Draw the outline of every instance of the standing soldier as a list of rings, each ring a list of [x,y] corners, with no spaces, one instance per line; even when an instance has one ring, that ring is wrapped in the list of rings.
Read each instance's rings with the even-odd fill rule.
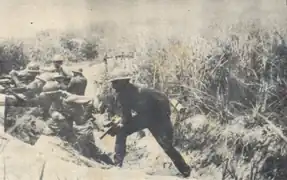
[[[137,132],[143,129],[148,128],[151,133],[159,144],[163,149],[168,156],[170,157],[174,164],[184,177],[189,177],[190,175],[191,169],[185,161],[179,152],[174,148],[173,144],[173,130],[172,123],[170,118],[171,112],[170,107],[169,100],[166,95],[153,89],[143,88],[139,88],[129,82],[130,77],[123,75],[127,73],[121,72],[123,73],[118,74],[110,79],[112,86],[117,92],[117,98],[122,108],[122,123],[118,124],[119,130],[116,135],[115,150],[115,154],[114,158],[115,164],[120,167],[122,166],[126,151],[126,140],[129,135],[135,132]]]
[[[73,94],[80,95],[84,95],[85,93],[85,92],[87,85],[87,80],[82,73],[83,70],[80,67],[80,69],[72,71],[74,75],[71,79],[69,84],[68,87],[67,91]]]

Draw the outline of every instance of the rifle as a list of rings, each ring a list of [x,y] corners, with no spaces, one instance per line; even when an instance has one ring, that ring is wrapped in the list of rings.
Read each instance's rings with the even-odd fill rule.
[[[100,137],[100,139],[102,139],[108,134],[112,136],[114,136],[116,133],[118,129],[118,125],[121,121],[121,118],[116,118],[118,117],[112,118],[112,121],[105,126],[110,126]]]
[[[7,90],[6,88],[6,93],[8,93],[14,96],[15,98],[16,96],[17,101],[18,99],[20,103],[22,103],[26,102],[26,99],[25,99],[20,96],[14,91],[13,90],[12,88],[8,88]]]

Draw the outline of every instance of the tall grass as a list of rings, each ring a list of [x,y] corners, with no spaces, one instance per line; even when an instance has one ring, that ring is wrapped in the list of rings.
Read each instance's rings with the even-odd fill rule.
[[[284,29],[263,27],[258,23],[244,24],[240,23],[232,26],[227,32],[215,38],[198,37],[194,39],[180,39],[175,36],[164,39],[148,39],[144,45],[133,44],[123,39],[122,45],[130,48],[136,54],[136,58],[117,63],[118,68],[124,68],[136,72],[135,81],[165,92],[168,96],[178,98],[189,110],[187,116],[199,113],[205,114],[209,120],[198,128],[194,128],[193,123],[198,123],[186,119],[175,124],[175,144],[188,154],[193,154],[196,158],[191,161],[197,170],[216,167],[223,170],[224,179],[230,177],[248,179],[267,179],[271,177],[279,179],[285,176],[283,168],[287,164],[283,162],[286,157],[285,144],[281,137],[284,136],[286,123],[285,119],[286,111],[285,105],[287,56],[286,33]],[[47,63],[55,53],[63,54],[72,62],[92,60],[98,56],[104,46],[102,29],[93,27],[93,32],[85,36],[74,33],[59,34],[51,32],[41,32],[36,37],[36,43],[25,46],[21,43],[3,46],[0,56],[9,61],[25,63],[27,59]],[[271,167],[270,162],[277,164]],[[118,53],[116,48],[113,53]]]

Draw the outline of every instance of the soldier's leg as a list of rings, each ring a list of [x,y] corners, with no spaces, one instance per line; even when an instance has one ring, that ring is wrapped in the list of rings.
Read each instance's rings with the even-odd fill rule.
[[[103,148],[98,146],[98,144],[96,144],[95,138],[92,132],[90,133],[89,134],[89,142],[88,146],[92,156],[96,161],[99,160],[109,165],[113,165],[114,164],[112,159],[111,158],[103,149]]]
[[[175,148],[173,145],[173,129],[172,124],[169,117],[166,117],[161,119],[161,121],[154,121],[154,122],[149,128],[149,129],[156,140],[170,158],[178,170],[187,178],[190,174],[191,169],[189,166],[185,161],[181,155]]]
[[[115,153],[114,157],[115,165],[121,167],[123,163],[124,158],[126,153],[126,141],[127,137],[133,133],[144,129],[148,127],[148,120],[144,119],[139,116],[136,118],[135,118],[123,127],[120,130],[117,134],[116,136],[115,147]]]

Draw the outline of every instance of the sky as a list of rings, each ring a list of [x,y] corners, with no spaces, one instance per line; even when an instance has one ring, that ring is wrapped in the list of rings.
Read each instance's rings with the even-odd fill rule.
[[[83,29],[93,23],[105,22],[114,23],[119,31],[129,31],[141,33],[149,33],[155,31],[161,32],[188,33],[193,33],[205,31],[207,26],[215,22],[226,23],[236,22],[239,19],[244,19],[257,18],[263,20],[267,23],[268,21],[280,21],[282,16],[286,16],[285,12],[287,8],[285,0],[199,0],[138,0],[106,0],[104,1],[96,0],[5,0],[0,0],[0,21],[1,25],[0,32],[0,37],[23,37],[34,36],[36,32],[48,29],[53,29],[61,31],[68,29]]]

